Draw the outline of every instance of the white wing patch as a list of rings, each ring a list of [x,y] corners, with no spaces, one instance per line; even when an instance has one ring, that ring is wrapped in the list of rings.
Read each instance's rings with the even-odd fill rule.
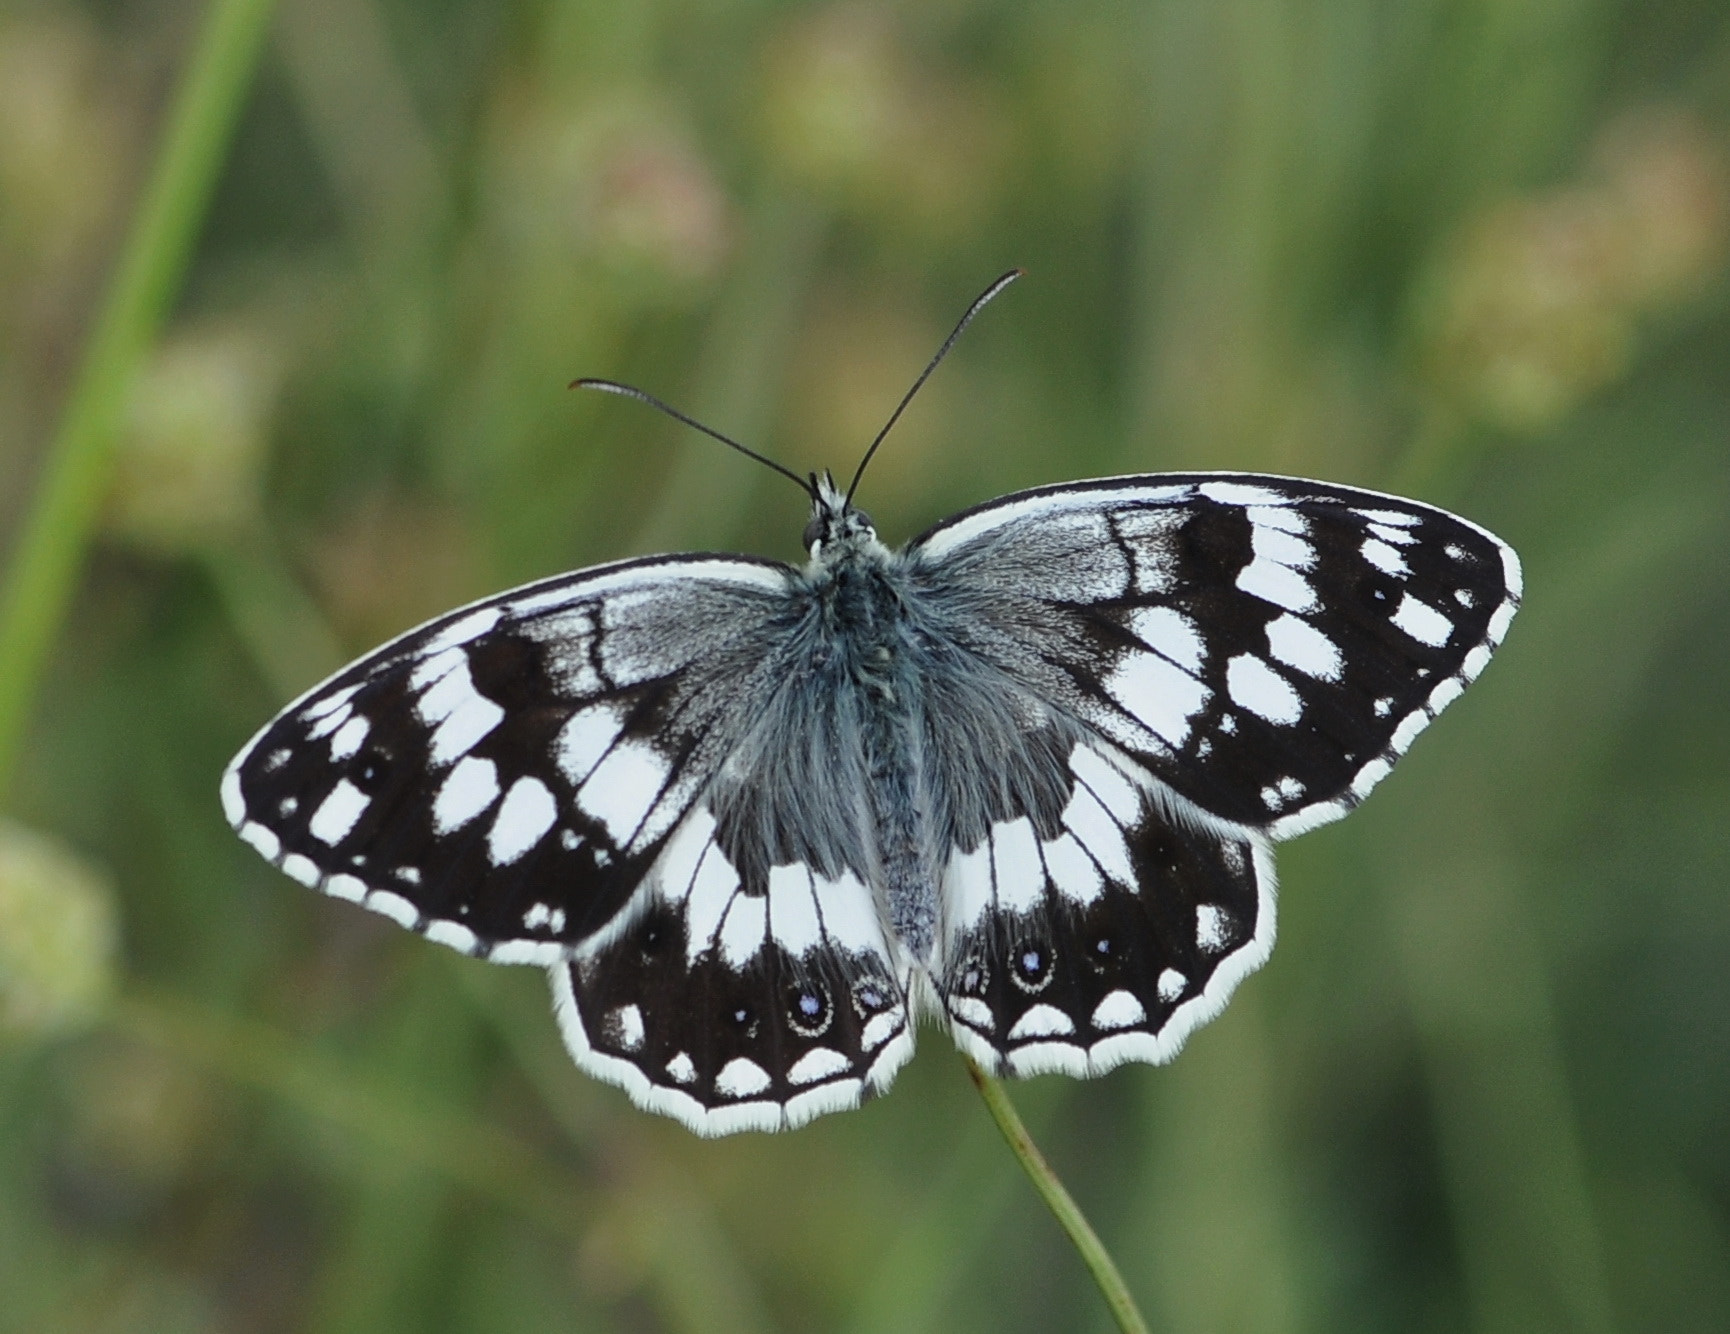
[[[370,731],[370,723],[366,718],[351,717],[337,729],[330,739],[329,758],[334,763],[340,763],[356,755]]]
[[[1106,690],[1121,709],[1174,751],[1182,748],[1189,738],[1192,728],[1191,719],[1206,707],[1212,692],[1200,681],[1164,656],[1150,652],[1133,652],[1124,655],[1105,682]]]
[[[439,632],[423,646],[422,652],[435,655],[446,649],[460,646],[471,642],[495,628],[504,616],[502,610],[496,606],[486,606],[459,617]]]
[[[1402,597],[1391,618],[1393,624],[1419,642],[1431,647],[1443,647],[1452,635],[1453,624],[1445,615],[1407,592]]]
[[[1268,506],[1280,506],[1288,503],[1289,498],[1274,490],[1258,484],[1224,480],[1202,482],[1196,489],[1203,496],[1220,504],[1249,507]]]
[[[693,963],[700,954],[714,946],[716,936],[740,887],[740,876],[712,838],[705,844],[685,896],[688,960]]]
[[[1360,548],[1360,553],[1369,564],[1389,575],[1402,578],[1408,576],[1411,571],[1406,559],[1394,545],[1377,537],[1365,538]]]
[[[1241,571],[1236,580],[1236,588],[1271,604],[1297,613],[1313,613],[1319,609],[1319,602],[1311,583],[1298,571],[1277,561],[1259,555]]]
[[[741,969],[764,947],[768,939],[768,901],[766,897],[738,892],[730,899],[725,916],[715,937],[721,957],[735,968]]]
[[[558,814],[555,799],[545,784],[532,777],[521,777],[513,784],[500,806],[488,834],[488,856],[495,866],[507,865],[518,860],[537,844],[555,824]]]
[[[992,879],[989,836],[976,849],[952,853],[945,875],[941,904],[950,916],[951,931],[971,927],[995,907],[995,889]]]
[[[338,782],[313,815],[308,827],[313,836],[325,844],[334,845],[349,834],[370,803],[370,798],[344,778]]]
[[[434,765],[443,766],[465,755],[503,721],[504,711],[497,703],[475,693],[448,715],[433,734],[429,759]],[[445,681],[451,681],[459,676],[454,671]]]
[[[1095,863],[1106,878],[1117,884],[1128,886],[1136,883],[1121,825],[1087,784],[1083,781],[1077,784],[1071,799],[1062,816],[1062,822],[1074,841]]]
[[[1331,682],[1340,680],[1344,664],[1339,648],[1325,635],[1308,622],[1288,613],[1269,623],[1267,633],[1273,658],[1316,679]]]
[[[575,712],[558,734],[555,759],[562,772],[571,783],[579,785],[586,781],[617,740],[623,728],[625,715],[617,704],[598,704]]]
[[[1302,717],[1302,698],[1289,682],[1259,657],[1245,653],[1232,658],[1227,665],[1228,692],[1236,705],[1277,724],[1286,725],[1295,723]]]
[[[1084,907],[1097,899],[1106,887],[1100,864],[1087,854],[1073,834],[1067,832],[1055,839],[1042,845],[1042,851],[1050,881],[1062,897],[1078,907]]]
[[[443,662],[446,666],[416,703],[416,710],[425,725],[436,727],[432,737],[430,759],[433,764],[443,766],[461,757],[502,722],[504,714],[500,706],[480,693],[473,684],[466,656],[460,648],[451,648],[429,660],[429,664]]]
[[[1126,1028],[1145,1022],[1147,1016],[1144,1007],[1134,993],[1119,988],[1107,994],[1096,1007],[1091,1016],[1091,1021],[1096,1028],[1103,1031]]]
[[[816,879],[811,869],[800,862],[772,868],[769,875],[768,910],[768,930],[777,945],[788,954],[797,959],[823,940],[822,920],[816,893]]]
[[[1045,871],[1037,837],[1029,821],[1023,817],[994,825],[990,836],[992,873],[998,911],[1028,912],[1043,902],[1045,891]]]
[[[491,760],[469,757],[459,762],[442,781],[434,801],[432,814],[434,829],[441,834],[447,834],[471,822],[490,807],[500,794],[496,765]]]
[[[614,743],[578,791],[577,800],[583,812],[604,825],[617,847],[629,846],[663,791],[671,774],[667,762],[653,746],[638,740],[626,739]]]
[[[1142,642],[1176,666],[1193,675],[1200,671],[1206,655],[1205,644],[1198,626],[1187,616],[1175,608],[1167,606],[1142,606],[1131,612],[1130,629]]]

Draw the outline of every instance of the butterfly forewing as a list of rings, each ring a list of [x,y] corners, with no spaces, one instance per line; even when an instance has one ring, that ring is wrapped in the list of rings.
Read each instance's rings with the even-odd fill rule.
[[[302,882],[368,906],[459,948],[505,961],[553,961],[610,923],[630,900],[661,846],[721,760],[766,626],[784,598],[785,569],[766,563],[693,559],[636,562],[533,585],[446,616],[400,638],[313,690],[267,726],[232,763],[223,783],[228,818],[258,850]]]
[[[1298,479],[1201,474],[1107,479],[1022,493],[955,517],[927,533],[909,548],[937,595],[968,603],[975,649],[1086,721],[1208,815],[1284,837],[1339,816],[1363,798],[1425,725],[1481,671],[1519,606],[1520,570],[1512,549],[1475,525],[1420,503]]]

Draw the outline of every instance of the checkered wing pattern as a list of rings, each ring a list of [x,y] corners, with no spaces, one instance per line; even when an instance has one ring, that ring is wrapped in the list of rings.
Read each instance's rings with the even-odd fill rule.
[[[973,649],[1090,725],[1177,794],[1212,817],[1284,838],[1339,817],[1363,799],[1424,727],[1482,671],[1519,607],[1521,569],[1511,547],[1464,519],[1421,503],[1318,482],[1269,476],[1201,474],[1114,478],[1024,492],[958,515],[913,542],[908,556],[951,596],[972,598]]]

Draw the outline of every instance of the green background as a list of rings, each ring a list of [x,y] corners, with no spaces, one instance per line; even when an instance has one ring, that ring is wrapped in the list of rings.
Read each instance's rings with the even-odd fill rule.
[[[976,323],[885,445],[860,495],[892,543],[959,508],[1029,484],[1157,468],[1266,469],[1397,490],[1454,508],[1511,540],[1527,564],[1526,605],[1497,661],[1358,814],[1283,849],[1280,946],[1173,1066],[1015,1086],[1032,1127],[1114,1251],[1156,1331],[1703,1331],[1730,1328],[1730,222],[1730,17],[1712,0],[936,0],[882,5],[652,0],[281,0],[172,304],[119,409],[92,546],[31,709],[0,823],[0,1331],[1103,1330],[1103,1304],[999,1141],[947,1041],[931,1030],[889,1097],[789,1135],[704,1142],[569,1067],[537,972],[479,965],[288,882],[232,837],[215,801],[222,763],[283,701],[347,657],[448,606],[528,578],[634,553],[709,546],[796,559],[806,505],[786,482],[635,404],[563,388],[577,374],[633,381],[798,469],[848,468],[971,296],[1011,264],[1029,272]],[[14,551],[207,11],[184,0],[0,3],[0,534]]]

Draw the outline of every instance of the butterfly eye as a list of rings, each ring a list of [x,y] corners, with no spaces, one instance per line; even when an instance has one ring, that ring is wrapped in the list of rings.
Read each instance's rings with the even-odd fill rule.
[[[809,551],[824,535],[825,525],[821,516],[815,516],[808,523],[803,531],[801,539],[802,545]]]
[[[1041,942],[1029,941],[1017,945],[1011,956],[1011,978],[1020,989],[1030,994],[1035,994],[1043,990],[1051,980],[1055,955],[1049,946]]]
[[[832,1018],[832,1004],[827,990],[819,983],[810,982],[790,987],[787,993],[787,1013],[790,1026],[799,1035],[812,1038],[819,1036],[829,1028]]]

